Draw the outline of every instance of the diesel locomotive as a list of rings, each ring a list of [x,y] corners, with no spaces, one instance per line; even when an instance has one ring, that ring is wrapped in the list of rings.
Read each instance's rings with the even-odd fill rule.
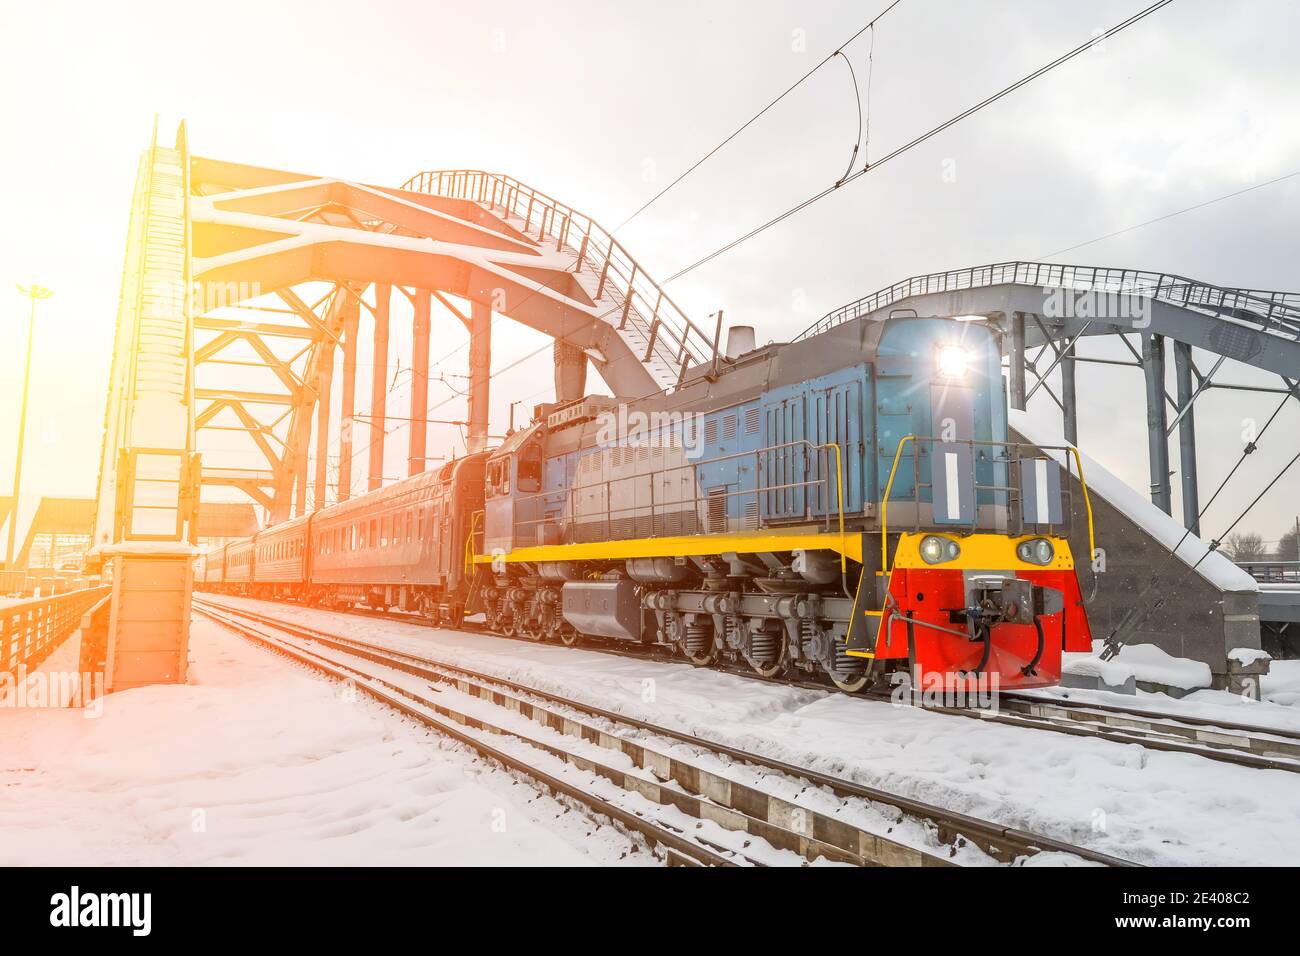
[[[1004,689],[1046,686],[1059,681],[1062,651],[1091,647],[1087,613],[1068,539],[1077,514],[1085,515],[1092,547],[1091,510],[1077,452],[1010,442],[998,330],[980,321],[899,316],[883,322],[850,321],[801,341],[768,345],[688,370],[676,389],[627,403],[599,396],[538,407],[531,424],[510,434],[500,446],[280,525],[202,556],[199,587],[334,606],[354,604],[414,611],[451,626],[480,613],[491,632],[570,645],[593,641],[656,645],[697,665],[744,666],[765,677],[818,675],[849,692],[906,672],[916,686],[958,689],[980,680]]]

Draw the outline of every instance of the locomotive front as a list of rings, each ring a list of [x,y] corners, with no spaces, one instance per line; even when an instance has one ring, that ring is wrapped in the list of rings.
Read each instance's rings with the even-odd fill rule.
[[[846,653],[874,661],[907,661],[911,679],[924,690],[1027,688],[1059,683],[1063,650],[1088,650],[1091,637],[1068,535],[1077,513],[1086,521],[1091,546],[1091,512],[1078,454],[1071,447],[1038,448],[1008,441],[1000,345],[993,330],[982,323],[947,320],[894,322],[881,336],[877,366],[878,474],[882,475],[874,596],[864,570]],[[1077,502],[1071,494],[1076,484],[1081,493]]]

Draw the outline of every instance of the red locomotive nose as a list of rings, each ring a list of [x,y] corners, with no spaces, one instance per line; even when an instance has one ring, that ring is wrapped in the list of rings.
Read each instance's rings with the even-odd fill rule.
[[[893,606],[877,640],[876,654],[886,658],[909,657],[913,663],[913,680],[919,689],[945,692],[1043,687],[1059,683],[1063,650],[1088,649],[1091,639],[1075,575],[1067,571],[1017,571],[1015,579],[1060,594],[1060,599],[1039,614],[1031,602],[1011,598],[998,605],[995,618],[983,618],[967,604],[970,599],[962,571],[954,569],[897,568],[892,575],[889,593]]]

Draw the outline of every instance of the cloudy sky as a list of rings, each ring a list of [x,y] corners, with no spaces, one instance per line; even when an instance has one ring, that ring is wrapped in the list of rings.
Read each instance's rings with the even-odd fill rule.
[[[0,236],[0,380],[4,408],[16,408],[26,307],[13,283],[37,281],[56,290],[39,318],[25,486],[28,494],[93,494],[108,361],[135,165],[157,112],[164,140],[184,118],[196,154],[383,184],[398,184],[420,169],[472,167],[507,172],[614,226],[886,6],[888,2],[492,2],[22,3],[0,0],[0,164],[8,212]],[[757,325],[760,341],[785,339],[840,304],[911,275],[1007,259],[1038,259],[1117,230],[1300,170],[1300,69],[1294,53],[1300,9],[1288,0],[1177,0],[1140,24],[670,286],[674,298],[698,320],[722,307],[730,320]],[[847,47],[865,99],[870,78],[867,158],[873,160],[1146,5],[1143,1],[904,0],[878,26]],[[859,124],[848,67],[836,60],[618,234],[651,274],[665,277],[841,176]],[[1063,253],[1054,260],[1164,270],[1223,285],[1300,291],[1299,176],[1184,215]],[[1147,486],[1143,392],[1137,370],[1097,371],[1080,369],[1081,445],[1139,489]],[[1240,452],[1243,419],[1264,420],[1278,399],[1222,390],[1197,405],[1203,499]],[[1205,521],[1216,534],[1296,451],[1300,403],[1293,402]],[[550,359],[544,354],[494,379],[493,432],[504,430],[511,400],[546,401]],[[1243,526],[1272,541],[1295,520],[1300,493],[1299,469],[1282,482]],[[439,325],[433,354],[448,375],[464,371],[463,332],[451,321]],[[529,330],[511,328],[494,343],[494,366],[504,367],[543,343]],[[17,415],[0,415],[0,486],[8,487]],[[1045,422],[1057,421],[1051,398],[1038,394],[1030,409]],[[430,447],[456,447],[461,437],[450,427],[431,433]],[[1229,363],[1225,380],[1277,385]],[[400,474],[405,438],[390,439],[390,474]],[[1100,343],[1088,343],[1082,354],[1107,355]]]

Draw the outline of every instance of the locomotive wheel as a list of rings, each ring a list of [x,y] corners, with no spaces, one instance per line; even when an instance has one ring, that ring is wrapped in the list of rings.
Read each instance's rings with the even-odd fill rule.
[[[868,683],[869,675],[866,671],[855,677],[840,676],[836,671],[826,671],[827,675],[835,686],[841,691],[847,693],[855,693],[861,690]]]
[[[678,649],[682,655],[691,663],[696,666],[705,667],[712,665],[716,661],[718,654],[718,650],[710,642],[709,647],[703,653],[696,655],[691,653],[679,645]]]
[[[558,637],[561,643],[565,646],[571,647],[575,646],[580,642],[582,635],[574,628],[570,625],[562,625],[558,630]]]
[[[513,620],[504,622],[500,626],[500,631],[504,636],[512,638],[516,636],[517,630]]]
[[[784,661],[778,660],[766,668],[755,665],[752,661],[748,662],[755,673],[760,676],[766,678],[770,678],[777,675],[784,668]]]

